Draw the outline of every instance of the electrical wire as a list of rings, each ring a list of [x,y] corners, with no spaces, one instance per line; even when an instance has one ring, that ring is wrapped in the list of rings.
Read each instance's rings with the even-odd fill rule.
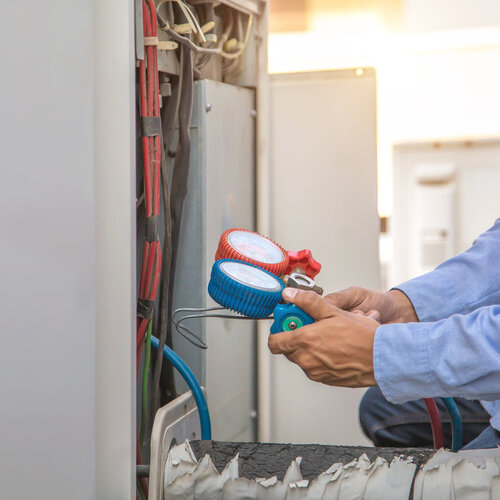
[[[426,406],[431,422],[432,433],[433,437],[434,449],[440,449],[444,447],[444,443],[442,425],[438,409],[435,400],[432,398],[424,398],[424,402]]]
[[[141,450],[139,444],[139,438],[137,434],[136,435],[136,459],[137,465],[141,465],[142,463],[142,457]],[[144,477],[138,477],[138,478],[140,482],[141,486],[146,498],[148,497],[149,490],[148,483],[147,479]]]
[[[136,497],[137,498],[141,500],[147,500],[146,497],[143,487],[138,477],[137,482],[137,487],[138,493]]]
[[[452,451],[455,452],[459,451],[462,447],[463,443],[463,429],[462,422],[459,410],[457,405],[455,401],[452,397],[445,397],[441,398],[445,406],[450,417],[452,430]]]
[[[204,19],[205,25],[212,23],[213,27],[209,29],[205,32],[207,37],[211,37],[211,40],[205,48],[214,48],[217,40],[217,34],[215,33],[216,21],[214,6],[209,2],[201,5],[205,6],[204,7]],[[211,58],[210,54],[201,54],[199,58],[196,61],[195,66],[200,70],[209,62]]]
[[[143,258],[138,297],[150,310],[146,317],[138,318],[137,335],[137,359],[136,364],[138,369],[144,343],[144,338],[157,294],[161,269],[161,248],[158,234],[157,221],[159,213],[161,148],[160,136],[143,134],[142,141],[144,172],[144,190],[146,227],[150,229],[144,243]],[[158,68],[157,63],[157,47],[153,45],[146,45],[146,59],[139,61],[139,81],[140,115],[143,120],[160,116]],[[145,38],[155,38],[157,34],[156,11],[153,0],[143,0],[143,29]]]
[[[168,2],[175,2],[181,9],[185,17],[187,22],[191,27],[192,31],[199,36],[204,44],[206,41],[203,31],[196,17],[188,5],[181,0],[160,0],[156,8],[158,12],[161,6]]]
[[[143,371],[142,391],[141,406],[141,423],[139,437],[139,441],[142,446],[144,442],[144,437],[147,421],[147,394],[150,364],[151,345],[152,327],[152,321],[149,321],[149,324],[147,330],[145,359]]]
[[[164,355],[166,359],[168,359],[179,372],[186,382],[191,390],[198,408],[201,430],[201,440],[211,440],[211,425],[208,407],[204,394],[196,378],[185,362],[171,349],[165,345],[164,348]],[[159,341],[156,337],[152,336],[151,339],[152,344],[155,348],[159,348]]]
[[[249,38],[253,22],[253,16],[249,14],[248,19],[246,32],[244,40],[242,44],[238,50],[234,52],[229,52],[225,51],[221,48],[214,49],[201,47],[190,40],[190,39],[180,35],[171,29],[170,25],[157,11],[157,16],[159,28],[164,31],[175,41],[196,53],[218,55],[226,59],[235,59],[240,57],[244,51],[248,43]]]

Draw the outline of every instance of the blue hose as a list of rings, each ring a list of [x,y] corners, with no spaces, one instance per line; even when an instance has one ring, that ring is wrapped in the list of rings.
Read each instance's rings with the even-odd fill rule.
[[[456,452],[462,448],[463,440],[463,434],[462,423],[460,413],[456,404],[452,397],[444,397],[446,398],[441,398],[446,408],[451,420],[452,432],[452,451]]]
[[[201,440],[211,440],[211,428],[210,417],[206,400],[202,390],[195,376],[183,360],[171,349],[166,344],[164,347],[164,356],[179,372],[187,383],[192,392],[198,408],[201,427]],[[159,346],[159,339],[153,336],[151,338],[151,345],[158,350]]]

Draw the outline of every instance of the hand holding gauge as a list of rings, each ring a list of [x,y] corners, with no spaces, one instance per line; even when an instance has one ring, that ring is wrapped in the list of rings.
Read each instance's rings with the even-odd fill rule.
[[[311,279],[321,270],[321,264],[313,258],[309,249],[296,252],[288,252],[275,242],[257,233],[244,229],[235,228],[225,231],[220,239],[208,287],[209,296],[222,307],[194,308],[181,308],[174,311],[171,319],[178,332],[194,345],[205,350],[208,346],[199,335],[184,323],[189,320],[204,318],[247,319],[267,319],[273,314],[274,321],[271,327],[271,333],[291,331],[314,322],[312,317],[293,304],[281,304],[283,291],[287,286],[316,292],[321,295],[324,291]],[[222,312],[224,308],[235,312],[240,315],[229,315]]]

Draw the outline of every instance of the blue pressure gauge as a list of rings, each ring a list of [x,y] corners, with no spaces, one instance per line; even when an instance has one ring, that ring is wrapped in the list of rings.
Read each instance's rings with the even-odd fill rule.
[[[314,319],[297,306],[293,304],[278,304],[273,310],[274,321],[270,330],[272,334],[287,331],[293,331],[303,326],[314,323]]]
[[[269,317],[275,307],[282,300],[282,292],[285,286],[281,279],[269,272],[254,265],[231,259],[220,259],[215,262],[212,268],[211,277],[208,287],[209,294],[214,301],[226,308],[252,318],[264,318]]]

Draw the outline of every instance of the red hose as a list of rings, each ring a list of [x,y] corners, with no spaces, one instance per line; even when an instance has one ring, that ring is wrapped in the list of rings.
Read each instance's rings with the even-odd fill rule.
[[[443,434],[442,425],[438,409],[435,400],[432,398],[424,398],[424,400],[431,422],[432,431],[434,446],[435,449],[440,449],[444,447],[444,441]]]

